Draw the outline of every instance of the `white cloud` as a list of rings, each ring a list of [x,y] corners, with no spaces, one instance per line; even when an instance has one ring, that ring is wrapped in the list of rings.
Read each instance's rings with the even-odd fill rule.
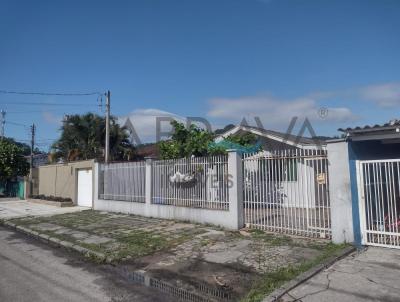
[[[209,109],[205,117],[212,121],[213,129],[222,128],[229,123],[239,123],[244,118],[251,124],[255,124],[253,118],[259,117],[265,128],[275,130],[286,130],[292,118],[296,115],[300,120],[307,117],[313,124],[335,128],[350,124],[361,118],[347,106],[329,106],[329,100],[335,99],[372,102],[382,109],[400,105],[400,82],[389,83],[352,88],[334,91],[319,91],[300,97],[289,99],[284,99],[266,95],[247,96],[235,98],[214,98],[209,101]],[[119,124],[124,125],[129,116],[142,143],[156,141],[156,117],[169,117],[185,123],[185,118],[173,113],[157,109],[138,109],[125,116],[119,118]],[[169,127],[166,121],[162,125],[162,131],[168,131]],[[49,121],[54,119],[49,115],[43,117]]]
[[[361,88],[358,92],[359,96],[364,99],[372,101],[381,107],[388,107],[386,108],[396,107],[400,105],[400,82],[394,82],[392,83],[388,83],[376,85],[372,85]]]
[[[165,111],[157,109],[138,109],[125,116],[118,118],[118,122],[123,126],[129,117],[139,138],[142,143],[150,142],[154,142],[156,139],[156,131],[157,117],[165,117],[174,119],[182,122],[185,120],[181,116]],[[161,127],[162,131],[168,131],[170,128],[167,122],[162,122]]]
[[[347,122],[355,119],[356,117],[349,108],[343,107],[336,107],[326,108],[318,103],[318,99],[314,97],[304,97],[288,100],[284,100],[268,96],[247,96],[249,97],[231,98],[217,98],[210,100],[210,109],[208,113],[208,117],[219,119],[226,119],[240,121],[244,117],[249,122],[248,118],[259,117],[266,128],[273,129],[277,129],[288,126],[291,119],[296,116],[302,119],[307,118],[314,122]],[[326,114],[321,117],[321,107]]]
[[[42,116],[45,121],[50,124],[60,125],[62,121],[62,117],[54,115],[52,112],[44,111],[43,113],[42,111]]]

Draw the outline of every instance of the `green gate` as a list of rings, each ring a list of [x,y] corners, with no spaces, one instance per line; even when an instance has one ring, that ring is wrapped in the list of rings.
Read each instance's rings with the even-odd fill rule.
[[[24,181],[20,180],[22,181],[6,181],[0,182],[0,196],[9,197],[19,197],[20,199],[24,199]]]

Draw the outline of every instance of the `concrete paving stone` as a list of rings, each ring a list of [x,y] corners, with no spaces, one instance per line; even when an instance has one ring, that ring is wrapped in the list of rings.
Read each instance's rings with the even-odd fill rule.
[[[55,231],[63,228],[64,227],[55,224],[49,223],[41,223],[33,225],[29,226],[31,227],[35,227],[33,228],[41,230],[46,231]]]
[[[94,235],[90,235],[90,236],[82,240],[82,242],[89,244],[103,244],[108,242],[113,241],[113,239],[105,237],[98,236]]]
[[[63,227],[59,228],[58,230],[54,231],[55,234],[62,235],[71,235],[74,231],[71,229]]]
[[[85,232],[75,231],[74,231],[69,235],[76,239],[81,240],[89,237],[91,235]]]
[[[281,298],[283,302],[296,301],[311,302],[318,301],[334,302],[338,301],[345,302],[380,301],[400,301],[400,267],[399,263],[400,259],[400,250],[396,250],[381,248],[370,248],[361,253],[356,253],[341,260],[330,267],[294,289]]]
[[[89,209],[85,207],[65,207],[63,208],[50,205],[38,204],[28,202],[25,200],[11,200],[9,201],[5,201],[0,203],[0,219],[8,219],[21,217],[34,216],[46,216],[60,214],[77,212]]]

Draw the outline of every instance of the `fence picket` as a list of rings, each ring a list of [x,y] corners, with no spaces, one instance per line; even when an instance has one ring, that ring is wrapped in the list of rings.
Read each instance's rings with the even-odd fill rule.
[[[270,231],[313,237],[331,238],[329,205],[327,155],[325,150],[295,150],[283,150],[272,152],[265,151],[243,155],[244,187],[244,194],[245,222],[247,226]]]

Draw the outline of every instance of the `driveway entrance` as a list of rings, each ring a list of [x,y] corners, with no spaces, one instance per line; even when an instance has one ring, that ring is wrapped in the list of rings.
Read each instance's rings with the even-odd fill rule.
[[[31,216],[43,216],[60,214],[81,211],[89,208],[84,207],[63,207],[63,208],[50,205],[32,203],[24,200],[9,200],[3,201],[2,202],[0,198],[0,219],[8,219],[20,217]]]

